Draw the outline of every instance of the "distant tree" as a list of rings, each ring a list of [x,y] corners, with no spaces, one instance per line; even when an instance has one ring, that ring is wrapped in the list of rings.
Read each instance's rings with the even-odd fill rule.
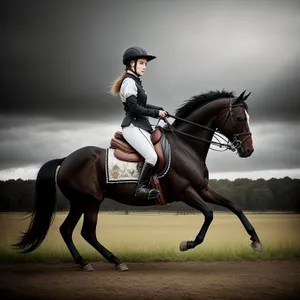
[[[235,202],[242,210],[257,211],[289,211],[300,212],[300,203],[299,199],[300,191],[300,180],[286,177],[281,179],[277,179],[273,178],[269,180],[260,179],[256,180],[252,180],[245,178],[237,179],[233,181],[224,179],[220,180],[210,180],[210,185],[219,193],[225,197]],[[19,179],[15,180],[0,181],[0,211],[19,211],[30,212],[34,207],[34,198],[35,180],[23,180]],[[158,206],[142,207],[128,206],[110,199],[106,199],[101,206],[101,211],[169,211],[185,213],[194,213],[198,211],[181,202],[175,202],[165,206]],[[70,205],[68,200],[64,196],[58,189],[57,194],[57,203],[56,210],[61,211],[67,211]],[[213,210],[228,210],[216,205],[208,204]]]

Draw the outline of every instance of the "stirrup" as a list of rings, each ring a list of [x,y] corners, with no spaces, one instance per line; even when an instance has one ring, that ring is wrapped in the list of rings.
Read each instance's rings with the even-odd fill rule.
[[[160,191],[159,190],[150,188],[150,189],[144,187],[140,187],[136,190],[135,195],[135,196],[143,199],[150,200],[157,198],[160,193]]]
[[[158,197],[160,193],[160,191],[156,189],[151,189],[148,194],[148,198],[146,199],[150,200],[154,199]]]

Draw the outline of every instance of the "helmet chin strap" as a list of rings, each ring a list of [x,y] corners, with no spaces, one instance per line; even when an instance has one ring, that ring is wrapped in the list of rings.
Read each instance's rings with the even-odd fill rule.
[[[129,70],[133,72],[137,77],[138,77],[142,76],[138,74],[136,70],[137,62],[137,60],[132,60],[136,63],[134,65],[134,69],[133,71],[130,65],[126,67],[126,71]]]

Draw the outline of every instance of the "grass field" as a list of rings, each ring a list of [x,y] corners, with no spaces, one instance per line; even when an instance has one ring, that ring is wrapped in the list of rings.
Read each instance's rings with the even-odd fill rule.
[[[127,261],[163,261],[214,260],[261,259],[279,259],[300,258],[300,215],[292,214],[258,214],[246,213],[247,217],[255,228],[261,240],[263,247],[262,254],[251,249],[249,237],[242,225],[235,215],[223,213],[215,213],[213,221],[209,229],[204,242],[195,249],[184,252],[179,252],[179,243],[183,240],[193,240],[198,232],[204,220],[203,215],[186,215],[147,213],[133,213],[128,215],[112,213],[100,213],[97,230],[98,240],[121,259]],[[59,233],[59,227],[66,217],[66,213],[57,213],[44,242],[40,247],[32,253],[24,255],[18,254],[11,249],[10,244],[15,243],[21,232],[27,230],[30,219],[24,219],[24,214],[16,213],[0,213],[0,260],[5,261],[54,261],[73,261]],[[73,239],[76,246],[85,259],[92,261],[104,260],[80,235],[80,231],[83,219],[81,218],[74,232]]]

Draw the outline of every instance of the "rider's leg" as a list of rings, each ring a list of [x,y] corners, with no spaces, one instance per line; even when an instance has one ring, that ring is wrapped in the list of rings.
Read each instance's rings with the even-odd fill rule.
[[[131,125],[122,129],[123,136],[129,144],[145,158],[145,162],[142,168],[137,186],[136,192],[136,196],[146,199],[152,199],[158,197],[159,191],[155,189],[152,189],[148,187],[151,174],[155,165],[157,161],[157,155],[154,149],[154,147],[151,141],[151,134],[148,132],[131,124]]]

